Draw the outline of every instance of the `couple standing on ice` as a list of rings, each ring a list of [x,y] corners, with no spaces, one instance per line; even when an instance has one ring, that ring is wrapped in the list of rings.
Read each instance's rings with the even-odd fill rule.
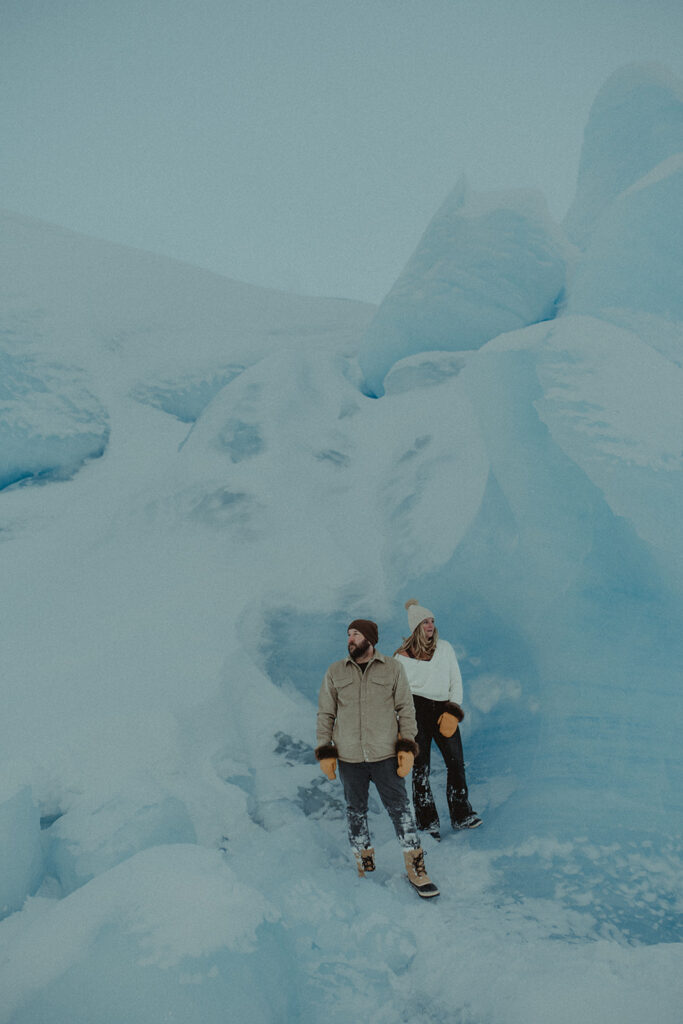
[[[409,880],[423,898],[437,896],[439,891],[426,872],[418,829],[440,839],[439,820],[429,781],[431,740],[437,744],[447,766],[447,800],[453,829],[474,828],[482,823],[469,804],[462,745],[457,724],[462,720],[462,680],[454,650],[448,642],[439,638],[433,614],[414,600],[406,602],[410,634],[391,658],[377,652],[378,628],[374,621],[357,619],[348,626],[348,657],[332,664],[325,675],[319,695],[316,756],[324,773],[333,780],[338,766],[347,808],[348,833],[360,876],[376,868],[367,821],[369,785],[372,780],[391,819],[403,851]],[[414,819],[403,779],[413,770]]]

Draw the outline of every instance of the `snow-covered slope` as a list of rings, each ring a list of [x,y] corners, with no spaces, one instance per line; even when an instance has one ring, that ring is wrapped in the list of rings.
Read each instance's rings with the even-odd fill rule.
[[[4,484],[0,497],[2,669],[0,824],[0,1022],[14,1024],[179,1021],[223,1024],[227,1012],[248,1021],[488,1021],[503,1024],[677,1022],[681,1003],[680,884],[681,752],[680,666],[683,654],[683,337],[677,292],[678,163],[668,154],[662,173],[641,167],[620,196],[606,179],[602,217],[573,271],[562,310],[554,308],[571,247],[534,201],[478,197],[483,219],[469,235],[447,232],[438,257],[387,298],[381,345],[368,306],[275,294],[9,216],[4,219],[0,414]],[[464,675],[466,718],[462,726],[472,798],[485,826],[426,843],[429,869],[442,888],[440,900],[420,906],[401,876],[401,857],[386,817],[373,805],[371,818],[379,870],[358,881],[347,848],[340,786],[324,779],[313,759],[315,699],[324,667],[343,652],[347,622],[362,614],[380,622],[380,648],[390,654],[407,630],[402,602],[413,595],[436,613],[440,632],[457,646]],[[485,274],[459,277],[448,300],[422,285],[463,265],[485,267]],[[504,268],[520,267],[511,319],[495,319],[514,282]],[[596,172],[580,181],[576,209],[589,207]],[[481,331],[463,340],[461,315],[477,309]],[[443,806],[445,776],[434,758],[435,792]],[[613,107],[628,124],[629,94]],[[615,163],[630,167],[635,157],[614,151]],[[500,234],[513,212],[520,231]],[[590,130],[611,136],[609,117]],[[620,148],[639,143],[625,130]]]
[[[76,235],[71,232],[6,213],[0,215],[0,299],[3,345],[0,392],[0,488],[27,476],[72,474],[87,458],[101,456],[109,440],[111,398],[129,396],[192,423],[218,391],[245,368],[284,345],[315,344],[346,353],[353,350],[359,330],[366,325],[373,308],[343,300],[309,299],[231,281],[177,262]]]

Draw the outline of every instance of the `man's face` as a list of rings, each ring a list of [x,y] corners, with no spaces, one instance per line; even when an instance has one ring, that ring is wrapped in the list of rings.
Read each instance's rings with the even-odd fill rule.
[[[368,640],[357,629],[350,629],[348,632],[348,650],[351,657],[355,660],[367,653],[371,646]]]

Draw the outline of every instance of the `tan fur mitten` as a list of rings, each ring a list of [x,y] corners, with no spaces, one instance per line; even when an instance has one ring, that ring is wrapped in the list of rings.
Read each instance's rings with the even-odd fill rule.
[[[330,781],[336,779],[336,775],[337,759],[335,758],[329,757],[320,759],[320,768]]]
[[[447,701],[442,714],[437,721],[441,735],[448,738],[454,735],[458,727],[458,723],[463,721],[465,714],[461,706],[453,701]]]
[[[447,712],[443,712],[437,721],[439,726],[439,730],[440,734],[447,738],[453,737],[458,727],[458,718],[454,715]]]
[[[414,755],[411,751],[403,750],[399,750],[397,754],[398,765],[397,770],[398,776],[405,777],[412,771],[414,760]]]
[[[323,744],[315,749],[315,755],[323,772],[331,781],[336,778],[337,756],[337,751],[336,746],[329,744]]]

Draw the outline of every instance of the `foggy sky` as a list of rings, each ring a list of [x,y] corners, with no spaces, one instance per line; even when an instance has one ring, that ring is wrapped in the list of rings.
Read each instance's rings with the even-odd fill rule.
[[[463,172],[474,189],[540,188],[556,218],[562,219],[573,197],[583,129],[595,94],[611,72],[624,63],[656,61],[683,76],[683,7],[678,0],[479,0],[157,0],[0,0],[1,207],[106,239],[169,255],[245,281],[302,292],[379,301],[395,279],[436,209]]]

